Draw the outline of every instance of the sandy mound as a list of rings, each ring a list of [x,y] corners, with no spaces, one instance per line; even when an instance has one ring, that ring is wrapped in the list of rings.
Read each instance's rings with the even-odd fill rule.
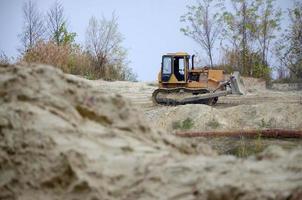
[[[146,116],[158,126],[170,131],[183,127],[177,127],[176,124],[181,124],[187,120],[191,120],[191,126],[187,127],[188,129],[197,131],[210,130],[232,130],[268,128],[302,129],[302,112],[297,112],[298,110],[302,110],[302,104],[268,103],[260,103],[262,104],[248,105],[241,105],[225,108],[216,108],[212,106],[204,105],[186,105],[174,107],[162,107],[156,110],[153,110],[146,112]]]
[[[67,78],[62,72],[51,67],[39,65],[18,66],[0,67],[0,199],[87,199],[91,200],[104,199],[299,199],[302,194],[302,150],[296,150],[289,153],[279,148],[269,149],[256,157],[251,157],[245,160],[239,159],[232,156],[215,156],[212,151],[202,144],[193,144],[151,128],[129,102],[118,95],[99,91],[82,81]]]
[[[260,79],[256,78],[248,77],[242,77],[242,79],[245,89],[248,93],[251,93],[264,91],[268,90],[266,88],[266,84],[265,80]]]

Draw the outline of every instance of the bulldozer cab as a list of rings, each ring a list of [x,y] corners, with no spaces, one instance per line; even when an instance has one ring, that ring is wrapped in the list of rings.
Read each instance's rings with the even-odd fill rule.
[[[179,83],[186,83],[188,76],[187,78],[187,73],[189,69],[189,55],[185,53],[176,53],[174,54],[169,54],[165,55],[162,57],[161,76],[161,80],[162,82]]]

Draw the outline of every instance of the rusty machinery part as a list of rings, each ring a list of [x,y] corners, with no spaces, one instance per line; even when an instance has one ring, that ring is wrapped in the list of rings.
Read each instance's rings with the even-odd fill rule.
[[[218,101],[218,97],[221,96],[225,96],[223,95],[218,95],[222,93],[218,93],[220,92],[215,93],[211,93],[209,90],[205,89],[200,89],[180,88],[159,88],[154,91],[152,95],[152,99],[155,104],[167,105],[176,106],[174,105],[195,104],[201,104],[214,105]],[[165,96],[171,95],[171,94],[179,97],[182,95],[187,97],[181,98],[170,98]],[[161,97],[161,95],[163,95],[166,97]]]
[[[239,137],[256,138],[260,137],[267,138],[298,138],[302,139],[302,130],[294,130],[288,129],[290,130],[282,129],[264,129],[260,130],[256,129],[257,130],[243,130],[223,131],[211,131],[191,132],[180,132],[176,133],[177,136],[184,137]]]

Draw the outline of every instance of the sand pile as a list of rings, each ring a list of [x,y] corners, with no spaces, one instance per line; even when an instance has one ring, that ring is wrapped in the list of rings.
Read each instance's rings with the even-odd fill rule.
[[[91,200],[104,199],[299,199],[302,194],[302,150],[296,150],[289,153],[279,148],[272,148],[255,157],[244,160],[229,156],[217,156],[204,144],[189,142],[162,132],[149,126],[138,111],[129,102],[118,95],[99,91],[82,81],[70,79],[60,71],[52,67],[40,65],[0,67],[0,199],[87,199]]]
[[[248,93],[252,93],[265,91],[267,90],[266,88],[266,84],[265,80],[256,78],[248,77],[242,77],[242,79],[245,89]]]
[[[179,127],[174,125],[181,124],[188,119],[191,121],[191,125],[188,129],[197,131],[214,130],[235,130],[248,129],[271,128],[298,129],[302,129],[302,112],[297,112],[302,109],[302,104],[271,103],[260,103],[262,104],[248,105],[241,105],[225,108],[215,108],[215,106],[201,105],[185,105],[174,107],[162,107],[158,109],[149,111],[146,112],[146,116],[157,126],[165,129],[171,132]]]

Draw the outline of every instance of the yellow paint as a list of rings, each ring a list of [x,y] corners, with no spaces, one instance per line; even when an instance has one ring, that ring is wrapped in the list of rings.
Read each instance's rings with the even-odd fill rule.
[[[174,83],[180,83],[180,80],[179,82],[174,74],[172,74],[168,82],[173,84]]]
[[[222,81],[224,77],[223,72],[223,70],[216,70],[205,68],[196,68],[192,70],[187,70],[187,67],[185,69],[185,81],[178,81],[175,75],[173,73],[168,81],[169,82],[162,83],[161,78],[161,71],[158,75],[159,86],[160,88],[164,87],[167,88],[184,87],[196,89],[206,88],[205,89],[213,90],[218,86],[220,81]],[[189,74],[194,74],[198,76],[202,74],[206,77],[203,79],[200,78],[199,81],[193,81],[187,80],[189,76]],[[182,57],[188,56],[188,54],[184,52],[177,52],[175,53],[169,53],[166,55],[177,56],[184,56]],[[186,63],[187,66],[189,63]]]
[[[185,52],[177,52],[175,53],[169,53],[166,55],[179,56],[186,56],[190,55]]]
[[[205,82],[198,82],[194,81],[192,82],[188,82],[187,85],[188,88],[207,88],[207,83]]]
[[[223,80],[223,70],[209,70],[208,73],[208,79],[215,81],[219,81]]]
[[[192,71],[192,69],[188,71],[195,73],[202,73],[200,72],[205,73],[209,72],[208,71],[207,69],[195,69],[197,68],[193,69]]]

